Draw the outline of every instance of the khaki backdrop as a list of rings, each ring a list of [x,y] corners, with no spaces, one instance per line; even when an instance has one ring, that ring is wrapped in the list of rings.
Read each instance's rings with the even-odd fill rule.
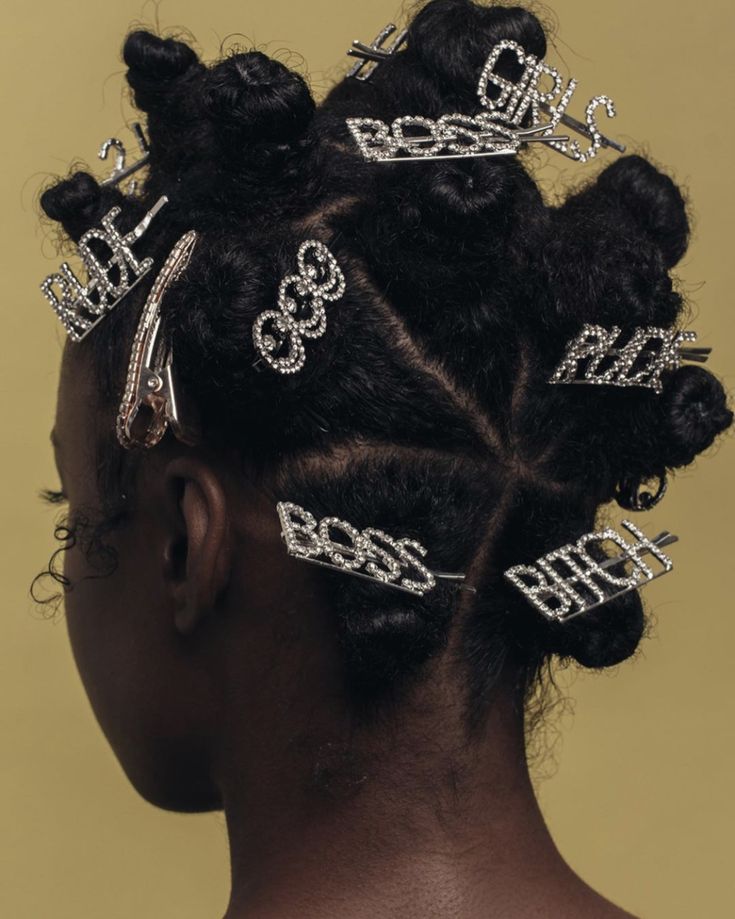
[[[57,485],[48,443],[62,334],[37,285],[58,262],[50,236],[37,222],[37,193],[48,173],[64,173],[76,157],[93,163],[98,143],[111,134],[128,138],[119,48],[131,22],[190,28],[207,59],[235,32],[244,42],[303,53],[317,95],[347,66],[341,55],[353,38],[370,39],[385,22],[401,14],[393,0],[252,0],[165,0],[156,7],[137,0],[5,0],[2,52],[2,254],[5,285],[2,308],[3,492],[0,735],[0,915],[9,919],[200,919],[221,916],[229,893],[225,830],[222,815],[182,816],[159,812],[141,801],[128,786],[91,715],[69,653],[63,621],[43,621],[27,598],[27,583],[50,555],[53,514],[35,499],[37,488]],[[539,767],[541,800],[560,849],[584,878],[630,910],[653,919],[732,916],[735,744],[732,664],[735,644],[731,597],[735,516],[729,477],[735,451],[729,442],[676,479],[665,502],[644,520],[649,534],[666,527],[682,537],[672,551],[677,571],[647,588],[648,602],[659,624],[638,658],[608,675],[565,675],[573,702],[548,738],[552,753]],[[734,123],[731,116],[733,0],[706,0],[681,6],[660,0],[624,0],[599,5],[580,0],[558,0],[552,5],[560,27],[552,59],[580,80],[572,112],[579,115],[588,97],[604,92],[616,99],[619,117],[604,129],[663,164],[690,191],[696,222],[693,243],[679,271],[692,301],[692,325],[715,350],[710,366],[733,385],[732,302],[735,260],[732,249]],[[593,175],[600,165],[577,166],[551,153],[544,174],[549,192]]]

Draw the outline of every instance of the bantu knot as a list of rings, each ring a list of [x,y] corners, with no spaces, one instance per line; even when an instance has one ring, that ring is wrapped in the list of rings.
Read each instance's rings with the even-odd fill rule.
[[[287,143],[303,135],[313,115],[315,105],[305,79],[259,51],[253,51],[234,55],[212,68],[207,77],[205,92],[205,104],[213,120],[226,139],[263,143]]]

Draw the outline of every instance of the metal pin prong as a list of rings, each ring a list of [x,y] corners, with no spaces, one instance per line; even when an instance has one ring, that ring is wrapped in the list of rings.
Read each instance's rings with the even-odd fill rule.
[[[593,139],[593,135],[585,124],[565,113],[560,116],[560,121],[588,139]],[[621,153],[625,152],[626,146],[600,133],[600,139],[602,146],[612,148]],[[551,106],[547,103],[539,102],[539,107],[547,114],[552,114]]]
[[[650,541],[661,549],[678,541],[679,537],[667,531],[664,531]],[[602,569],[606,569],[617,565],[623,563],[631,557],[627,552],[620,555],[612,557],[601,563],[597,566]],[[651,550],[644,547],[637,553],[641,555],[650,554]]]

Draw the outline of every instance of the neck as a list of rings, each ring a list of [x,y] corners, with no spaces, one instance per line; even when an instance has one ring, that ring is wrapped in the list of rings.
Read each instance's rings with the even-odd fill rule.
[[[220,778],[231,848],[232,898],[225,919],[280,919],[297,915],[303,919],[382,917],[486,917],[491,906],[493,914],[523,916],[559,898],[561,915],[578,915],[568,909],[575,898],[595,897],[562,861],[544,822],[531,785],[525,754],[522,718],[510,692],[498,693],[482,735],[468,742],[458,724],[456,703],[448,704],[440,687],[434,683],[435,699],[427,699],[427,680],[421,684],[420,703],[402,705],[400,719],[372,730],[336,729],[326,724],[325,707],[309,722],[309,733],[287,738],[288,748],[259,766],[260,774],[253,774],[252,745],[242,759],[234,755]]]

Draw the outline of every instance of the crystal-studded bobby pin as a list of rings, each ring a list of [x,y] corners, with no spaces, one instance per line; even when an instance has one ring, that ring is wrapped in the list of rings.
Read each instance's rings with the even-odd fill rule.
[[[381,31],[369,46],[358,40],[354,40],[351,47],[346,53],[350,56],[360,58],[349,71],[347,76],[363,81],[368,81],[379,64],[390,58],[405,44],[408,34],[408,30],[403,30],[397,34],[391,45],[386,48],[386,41],[398,31],[394,24],[389,23]]]
[[[517,565],[507,570],[504,575],[529,601],[537,610],[551,621],[564,622],[644,585],[650,581],[672,570],[673,564],[661,549],[679,540],[676,536],[664,531],[653,539],[649,539],[629,521],[625,520],[621,523],[636,540],[631,543],[611,528],[587,534],[576,541],[551,552],[529,565]],[[606,542],[612,543],[621,550],[617,555],[600,560],[601,544]],[[656,571],[642,559],[649,554],[657,564]],[[589,552],[590,547],[598,550],[594,555]]]
[[[67,263],[63,263],[58,271],[48,276],[41,285],[41,289],[62,322],[70,338],[77,342],[82,340],[135,286],[153,266],[153,258],[138,259],[131,248],[144,234],[155,217],[169,200],[163,195],[133,229],[123,235],[114,224],[121,211],[120,206],[113,207],[101,220],[102,228],[92,227],[82,235],[78,244],[78,252],[88,275],[87,284],[82,284]],[[103,245],[110,251],[109,259],[102,263],[98,252]]]
[[[522,143],[538,142],[548,144],[569,139],[562,136],[544,136],[536,129],[522,129],[494,123],[486,112],[471,117],[455,113],[444,115],[435,120],[420,116],[402,116],[388,124],[375,118],[349,118],[345,122],[365,160],[383,163],[433,161],[438,160],[513,155],[519,152]]]
[[[178,439],[186,443],[194,443],[198,440],[195,426],[183,422],[176,394],[171,350],[162,339],[160,308],[167,290],[181,275],[188,264],[197,239],[196,231],[189,231],[178,240],[156,278],[142,312],[133,342],[125,387],[117,418],[116,431],[118,440],[124,448],[140,447],[149,448],[159,443],[169,425]]]
[[[553,384],[592,384],[625,387],[634,386],[650,388],[659,393],[663,390],[662,376],[665,371],[678,369],[682,361],[707,362],[711,348],[695,348],[683,346],[685,342],[696,342],[696,332],[671,330],[655,327],[636,328],[625,345],[620,345],[621,328],[616,326],[609,329],[598,325],[586,324],[578,336],[568,343],[564,357],[548,381]]]
[[[419,542],[408,538],[397,539],[378,529],[368,528],[360,531],[348,523],[335,517],[326,517],[319,521],[303,507],[289,502],[282,502],[276,505],[288,554],[305,561],[358,577],[379,582],[385,585],[420,597],[435,588],[437,579],[462,582],[465,575],[430,571],[422,561],[428,552]]]
[[[298,273],[286,276],[280,283],[278,295],[278,309],[265,311],[257,317],[252,330],[254,346],[260,356],[255,363],[256,368],[263,360],[273,369],[282,374],[292,374],[300,371],[307,359],[303,339],[317,339],[325,333],[327,323],[325,303],[342,299],[346,286],[345,278],[334,256],[324,244],[315,240],[307,240],[299,247],[297,258]]]

